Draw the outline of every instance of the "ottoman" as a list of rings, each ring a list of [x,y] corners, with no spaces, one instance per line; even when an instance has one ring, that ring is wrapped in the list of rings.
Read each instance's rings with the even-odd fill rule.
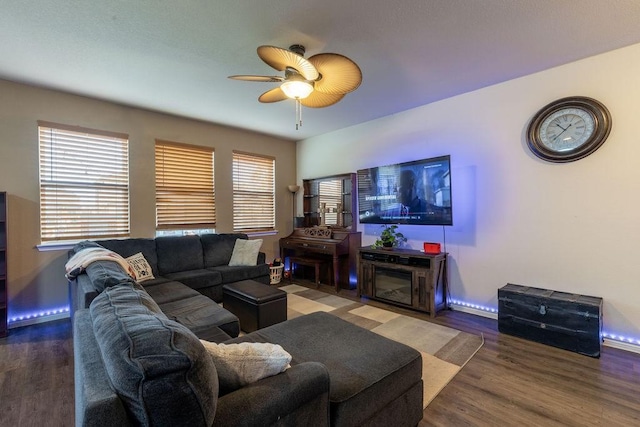
[[[240,321],[240,328],[246,332],[251,332],[287,320],[287,293],[281,290],[262,283],[251,280],[242,280],[234,283],[223,285],[223,307],[238,317]]]
[[[330,426],[335,427],[372,426],[414,427],[421,421],[423,414],[422,358],[420,352],[408,346],[391,340],[346,321],[330,313],[316,312],[291,319],[230,340],[224,343],[245,342],[262,342],[280,344],[292,357],[291,366],[307,362],[320,362],[327,368],[330,378]]]

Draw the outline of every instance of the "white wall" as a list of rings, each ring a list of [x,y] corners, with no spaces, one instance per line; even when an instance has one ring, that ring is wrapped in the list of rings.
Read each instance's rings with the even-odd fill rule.
[[[399,229],[408,237],[411,248],[420,249],[423,241],[446,241],[446,249],[450,254],[450,280],[451,298],[497,308],[497,288],[512,283],[604,297],[604,330],[640,338],[640,269],[638,265],[640,230],[637,211],[640,207],[640,134],[637,129],[640,98],[640,44],[621,49],[332,133],[298,142],[297,154],[298,180],[354,171],[361,168],[451,154],[454,222],[453,227],[403,226]],[[526,126],[536,111],[551,101],[567,96],[590,96],[604,103],[612,114],[613,130],[604,145],[589,157],[572,163],[554,164],[542,161],[529,152],[525,139]],[[359,225],[365,245],[373,243],[380,226]]]

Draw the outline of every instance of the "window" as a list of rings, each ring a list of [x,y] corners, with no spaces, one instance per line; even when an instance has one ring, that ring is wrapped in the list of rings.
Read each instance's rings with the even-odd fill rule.
[[[210,148],[193,146],[171,142],[156,140],[155,151],[156,185],[156,230],[179,230],[214,229],[216,221],[214,178],[214,150]]]
[[[243,232],[275,229],[275,158],[260,156],[233,151],[233,212],[234,230]]]
[[[42,242],[112,237],[129,237],[129,182],[128,135],[114,132],[102,131],[38,121],[39,136],[40,222]]]

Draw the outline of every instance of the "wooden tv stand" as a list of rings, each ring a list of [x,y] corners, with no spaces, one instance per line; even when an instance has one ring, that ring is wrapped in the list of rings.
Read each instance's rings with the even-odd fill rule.
[[[358,264],[358,278],[357,295],[429,313],[431,317],[435,317],[437,311],[447,308],[447,289],[446,252],[433,255],[416,250],[398,249],[387,250],[365,247],[359,249]],[[397,294],[404,294],[401,298],[385,298],[380,291],[383,286],[383,282],[389,277],[388,281],[393,282],[390,286],[402,288]]]

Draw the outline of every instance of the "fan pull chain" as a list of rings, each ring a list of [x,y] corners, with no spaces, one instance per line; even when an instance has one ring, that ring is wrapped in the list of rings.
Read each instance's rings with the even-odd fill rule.
[[[298,130],[302,125],[302,106],[300,101],[301,100],[297,98],[295,99],[296,111],[296,130]]]

